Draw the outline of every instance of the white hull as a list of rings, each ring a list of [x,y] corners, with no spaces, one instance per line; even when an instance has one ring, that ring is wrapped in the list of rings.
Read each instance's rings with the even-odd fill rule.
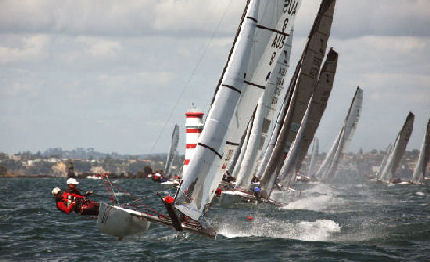
[[[123,237],[135,234],[142,234],[148,230],[150,223],[147,219],[141,216],[141,213],[130,209],[126,209],[116,206],[112,206],[105,203],[100,203],[99,214],[97,222],[97,227],[102,233],[118,237],[118,238],[122,239]]]

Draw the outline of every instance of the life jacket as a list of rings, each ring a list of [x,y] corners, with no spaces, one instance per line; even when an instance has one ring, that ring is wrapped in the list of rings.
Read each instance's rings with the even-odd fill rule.
[[[57,208],[61,211],[67,214],[71,213],[74,210],[75,204],[72,194],[66,192],[62,192],[64,193],[61,196],[61,200],[57,201],[56,204]]]

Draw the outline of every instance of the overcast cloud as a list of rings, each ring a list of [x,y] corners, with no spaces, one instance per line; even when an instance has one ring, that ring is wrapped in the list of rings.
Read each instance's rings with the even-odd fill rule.
[[[0,151],[11,153],[26,150],[36,151],[52,147],[71,149],[77,147],[93,147],[103,152],[139,153],[166,152],[169,146],[170,133],[175,123],[184,126],[184,114],[192,103],[206,112],[229,50],[246,0],[190,0],[64,1],[32,0],[10,1],[2,0],[0,6]],[[340,128],[357,85],[363,88],[365,97],[363,113],[351,145],[351,151],[377,149],[383,149],[394,140],[409,110],[416,114],[414,129],[408,149],[419,148],[430,112],[430,1],[422,0],[338,0],[330,43],[339,53],[339,62],[333,92],[317,133],[323,152],[328,149]],[[291,64],[295,65],[304,45],[320,2],[315,0],[304,0],[296,21]],[[185,138],[181,133],[182,149]]]

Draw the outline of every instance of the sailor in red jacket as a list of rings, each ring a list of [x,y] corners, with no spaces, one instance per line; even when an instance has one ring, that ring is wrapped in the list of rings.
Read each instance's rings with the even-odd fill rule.
[[[54,196],[56,203],[57,208],[61,211],[67,214],[69,214],[74,210],[75,204],[75,203],[71,198],[67,192],[62,192],[60,188],[56,187],[52,190],[52,195]]]

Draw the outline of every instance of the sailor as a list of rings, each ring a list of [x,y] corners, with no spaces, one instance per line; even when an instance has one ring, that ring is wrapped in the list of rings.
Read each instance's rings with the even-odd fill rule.
[[[259,186],[255,186],[257,187],[254,187],[254,195],[257,201],[260,202],[261,202],[261,188]]]
[[[73,211],[75,206],[75,202],[68,198],[69,193],[64,192],[63,193],[59,187],[55,187],[51,192],[55,199],[56,203],[56,207],[61,211],[67,214],[69,214]]]
[[[222,195],[222,189],[220,187],[217,187],[216,191],[215,189],[215,194],[218,198],[219,197]]]
[[[167,210],[168,214],[171,219],[172,223],[172,226],[178,231],[183,231],[183,229],[180,220],[175,211],[174,203],[176,199],[169,195],[163,198],[163,202]]]
[[[76,213],[83,215],[98,215],[99,203],[91,201],[86,197],[94,193],[92,191],[88,191],[83,195],[80,190],[76,186],[80,183],[74,178],[69,178],[67,181],[68,189],[64,192],[63,197],[67,199],[67,201],[73,203],[73,207]]]
[[[236,180],[235,179],[233,176],[232,177],[229,171],[227,170],[224,174],[222,180],[226,182],[231,183],[231,182]]]
[[[69,178],[66,182],[68,186],[68,188],[65,192],[76,195],[81,196],[88,196],[94,193],[92,192],[94,191],[87,191],[84,195],[82,194],[81,193],[80,189],[77,188],[77,185],[80,183],[74,178]]]

